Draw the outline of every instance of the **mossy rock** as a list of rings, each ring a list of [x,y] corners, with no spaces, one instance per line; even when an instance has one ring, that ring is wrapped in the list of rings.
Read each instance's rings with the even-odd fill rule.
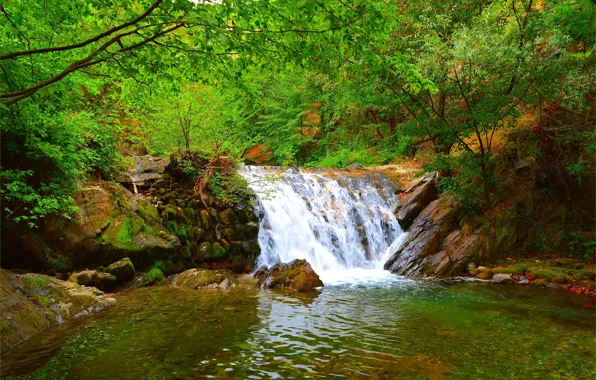
[[[169,260],[160,260],[152,265],[151,269],[155,268],[158,269],[164,273],[164,275],[169,276],[173,274],[179,273],[185,270],[184,265],[180,262],[173,262]]]
[[[139,287],[142,287],[162,284],[166,282],[166,278],[163,272],[158,268],[154,267],[142,277],[141,276]]]
[[[215,241],[212,245],[212,250],[214,258],[221,258],[219,259],[226,257],[226,250],[220,243],[216,242]]]
[[[202,227],[207,230],[211,229],[213,226],[213,221],[211,216],[210,216],[208,211],[203,209],[200,212],[201,227]]]
[[[230,270],[226,269],[216,270],[202,269],[194,268],[196,269],[191,269],[171,277],[169,282],[174,285],[186,287],[194,289],[208,288],[219,289],[227,289],[232,286],[235,286],[238,282],[237,275]]]
[[[106,272],[116,276],[119,282],[127,282],[132,280],[135,276],[135,269],[133,264],[131,260],[127,257],[109,265],[105,270]]]
[[[147,199],[141,198],[143,199],[138,200],[137,205],[137,212],[146,223],[151,224],[159,224],[160,219],[159,214],[157,208],[150,203]]]
[[[81,285],[89,287],[94,287],[103,291],[109,291],[113,290],[121,283],[115,275],[104,272],[99,272],[95,270],[89,270],[73,273],[68,279],[68,281]]]
[[[211,243],[207,242],[203,242],[199,247],[198,254],[199,252],[200,257],[206,258],[210,258],[213,252]]]
[[[218,218],[221,224],[228,226],[231,226],[237,223],[238,219],[237,215],[234,212],[231,208],[228,208],[223,211],[219,213]]]
[[[2,302],[0,302],[0,314],[5,321],[0,327],[1,348],[6,349],[50,326],[59,323],[63,320],[75,316],[81,316],[110,305],[117,302],[95,288],[86,288],[72,282],[62,281],[55,278],[38,274],[31,274],[17,275],[9,271],[0,269]]]

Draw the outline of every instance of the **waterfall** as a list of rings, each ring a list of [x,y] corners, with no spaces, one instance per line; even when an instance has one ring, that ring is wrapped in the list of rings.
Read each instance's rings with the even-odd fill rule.
[[[249,188],[255,192],[258,201],[256,211],[260,219],[259,240],[261,251],[256,267],[269,266],[282,262],[289,262],[298,258],[307,260],[326,284],[386,275],[382,267],[388,256],[403,239],[404,235],[392,211],[397,201],[394,185],[384,176],[378,173],[363,171],[356,174],[341,170],[301,169],[294,168],[283,170],[277,167],[261,167],[245,166],[240,173],[247,179]]]

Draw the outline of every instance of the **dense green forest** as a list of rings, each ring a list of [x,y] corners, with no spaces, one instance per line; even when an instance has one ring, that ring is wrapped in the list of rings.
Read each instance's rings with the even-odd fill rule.
[[[548,185],[533,189],[537,204],[559,198],[567,202],[583,190],[593,197],[594,157],[596,153],[594,71],[594,4],[589,0],[414,1],[398,0],[199,1],[179,0],[51,0],[43,1],[3,0],[0,5],[0,120],[2,131],[2,181],[0,189],[3,218],[34,227],[42,218],[57,213],[69,216],[75,209],[71,193],[86,179],[109,179],[126,165],[125,149],[146,149],[152,155],[192,152],[208,157],[228,156],[238,163],[247,150],[256,146],[270,154],[267,163],[292,166],[343,167],[355,162],[372,166],[420,159],[426,169],[441,172],[440,187],[456,196],[470,210],[481,213],[499,205],[513,189],[508,188],[502,170],[523,162],[539,167]],[[576,238],[589,253],[593,246],[593,211],[586,210],[574,230],[588,237]]]

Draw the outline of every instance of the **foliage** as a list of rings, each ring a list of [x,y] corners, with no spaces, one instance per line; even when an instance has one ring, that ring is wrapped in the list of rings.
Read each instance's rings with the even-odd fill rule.
[[[0,118],[2,138],[2,167],[0,191],[3,216],[32,225],[49,214],[70,215],[75,210],[71,196],[78,183],[93,178],[107,179],[122,167],[121,142],[145,143],[153,155],[190,154],[178,164],[195,182],[199,195],[209,189],[220,201],[235,202],[245,197],[245,185],[234,171],[243,152],[258,143],[269,147],[277,164],[344,167],[356,161],[366,165],[386,164],[421,152],[431,159],[426,168],[441,172],[440,188],[454,195],[467,209],[482,213],[502,200],[499,171],[505,163],[534,159],[552,185],[539,187],[540,193],[558,195],[557,187],[575,190],[592,182],[596,141],[593,110],[593,34],[588,32],[593,22],[594,6],[590,0],[500,1],[458,0],[406,1],[366,0],[353,4],[339,0],[241,1],[201,2],[187,0],[47,1],[41,5],[11,0],[0,7]],[[514,146],[501,153],[498,140]]]

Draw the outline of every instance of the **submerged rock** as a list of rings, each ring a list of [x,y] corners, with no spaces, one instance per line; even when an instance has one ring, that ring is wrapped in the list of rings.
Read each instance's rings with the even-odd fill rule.
[[[92,287],[88,288],[74,283],[39,274],[29,274],[19,275],[9,271],[0,269],[2,302],[0,302],[1,330],[0,338],[2,351],[52,325],[61,323],[67,318],[84,316],[92,312],[100,310],[115,303],[115,299],[107,296],[101,291]]]
[[[296,291],[305,291],[312,290],[318,287],[322,287],[323,283],[311,266],[305,259],[297,259],[287,264],[283,263],[277,264],[269,269],[264,267],[255,272],[254,277],[258,280],[257,284],[262,288],[283,288],[292,289]]]
[[[213,270],[194,268],[170,277],[170,284],[195,289],[207,288],[212,289],[227,289],[238,284],[238,277],[235,273],[228,269]]]

